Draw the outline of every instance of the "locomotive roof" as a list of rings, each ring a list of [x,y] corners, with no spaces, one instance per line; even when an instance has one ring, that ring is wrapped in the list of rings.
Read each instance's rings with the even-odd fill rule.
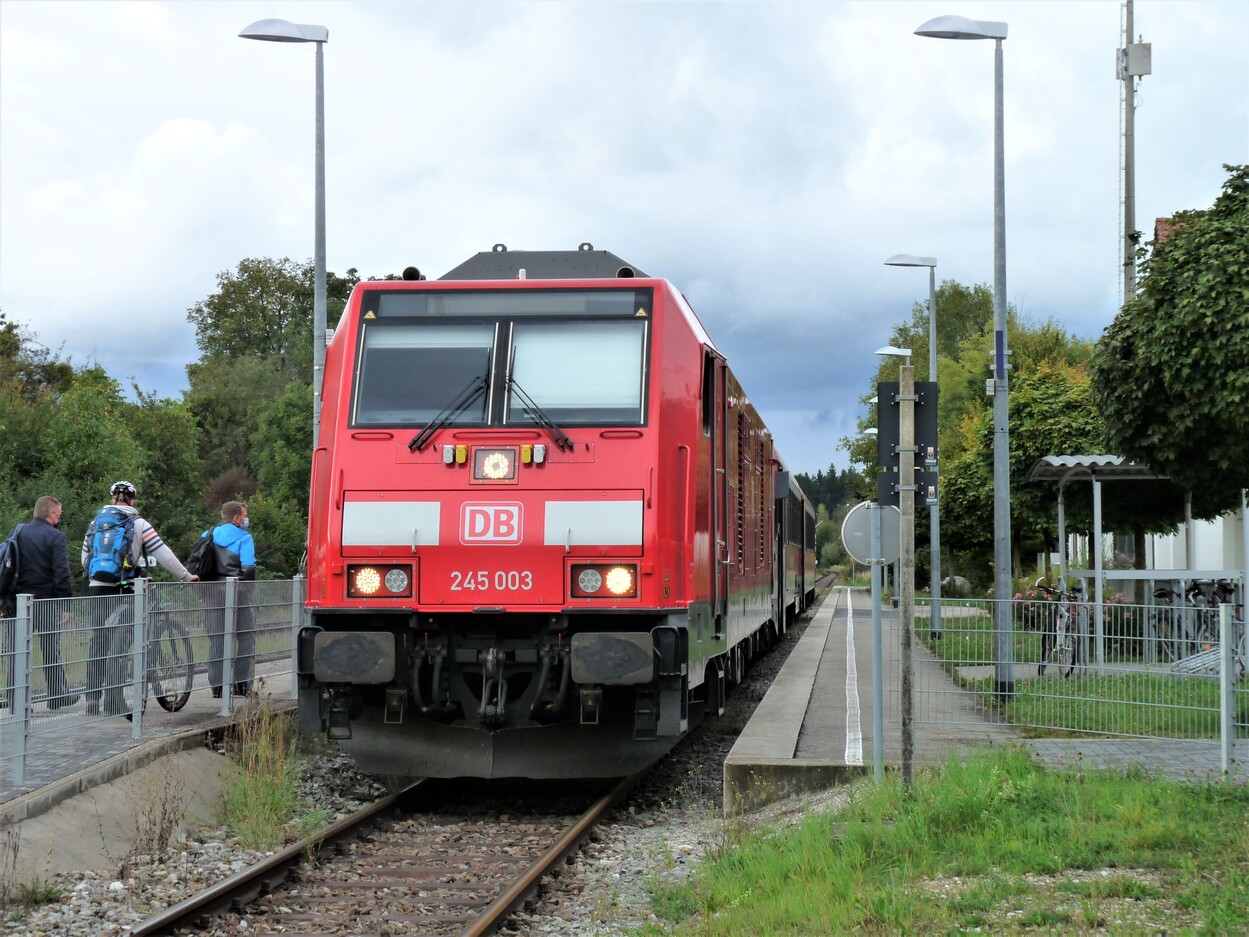
[[[498,244],[490,251],[480,252],[441,276],[440,280],[486,280],[515,279],[523,269],[527,279],[548,279],[646,277],[644,273],[609,251],[596,250],[586,242],[576,251],[509,251],[505,245]]]

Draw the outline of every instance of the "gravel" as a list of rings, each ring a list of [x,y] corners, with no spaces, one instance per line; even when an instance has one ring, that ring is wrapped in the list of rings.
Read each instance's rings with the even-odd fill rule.
[[[741,825],[724,822],[721,809],[723,759],[806,626],[805,618],[786,634],[777,649],[757,662],[729,700],[724,716],[706,721],[659,763],[585,846],[579,857],[544,888],[533,910],[513,918],[508,933],[576,937],[624,934],[655,919],[650,910],[649,888],[656,881],[679,880]],[[106,937],[128,933],[136,924],[208,886],[221,881],[270,854],[242,847],[225,828],[198,828],[163,856],[134,856],[121,867],[58,875],[43,885],[60,896],[26,912],[16,900],[23,897],[9,885],[3,933],[25,937]],[[327,823],[346,816],[387,792],[382,779],[357,772],[346,754],[331,753],[306,763],[299,793],[327,813]],[[845,791],[808,796],[752,815],[749,823],[777,825],[797,821],[810,810],[826,809]]]

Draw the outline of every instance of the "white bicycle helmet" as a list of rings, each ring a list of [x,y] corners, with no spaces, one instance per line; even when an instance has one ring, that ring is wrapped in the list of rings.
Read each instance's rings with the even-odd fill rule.
[[[115,499],[119,497],[134,498],[137,496],[137,489],[132,483],[123,480],[115,482],[111,487],[110,492],[111,496]]]

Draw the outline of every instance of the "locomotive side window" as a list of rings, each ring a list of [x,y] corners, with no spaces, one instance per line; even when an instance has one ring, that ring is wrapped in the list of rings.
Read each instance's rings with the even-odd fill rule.
[[[513,382],[537,404],[541,411],[557,423],[641,423],[646,320],[619,321],[518,322],[514,324],[510,373]],[[509,382],[506,418],[508,425],[537,422],[536,417],[515,395]]]
[[[431,420],[458,397],[470,379],[488,376],[494,336],[494,324],[437,324],[403,325],[374,323],[363,329],[353,424],[357,426],[403,424]],[[487,395],[482,392],[457,415],[456,423],[481,423],[485,419]]]

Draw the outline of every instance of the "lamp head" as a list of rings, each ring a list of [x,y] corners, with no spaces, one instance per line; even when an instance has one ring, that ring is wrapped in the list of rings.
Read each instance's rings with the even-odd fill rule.
[[[880,356],[893,356],[905,358],[908,364],[911,356],[911,351],[908,349],[903,349],[888,345],[877,349],[874,353]]]
[[[1004,40],[1007,36],[1008,24],[1001,22],[979,21],[956,15],[945,15],[929,20],[914,31],[916,35],[935,38],[967,40],[986,39]]]
[[[264,19],[245,27],[238,35],[242,38],[282,42],[328,42],[328,28],[320,25],[297,24],[281,19]]]
[[[885,265],[909,267],[927,267],[934,268],[937,264],[937,258],[933,257],[919,256],[908,254],[896,254],[884,261]]]
[[[878,435],[878,430],[874,427],[868,427],[863,430],[863,435],[871,437],[874,437]]]

